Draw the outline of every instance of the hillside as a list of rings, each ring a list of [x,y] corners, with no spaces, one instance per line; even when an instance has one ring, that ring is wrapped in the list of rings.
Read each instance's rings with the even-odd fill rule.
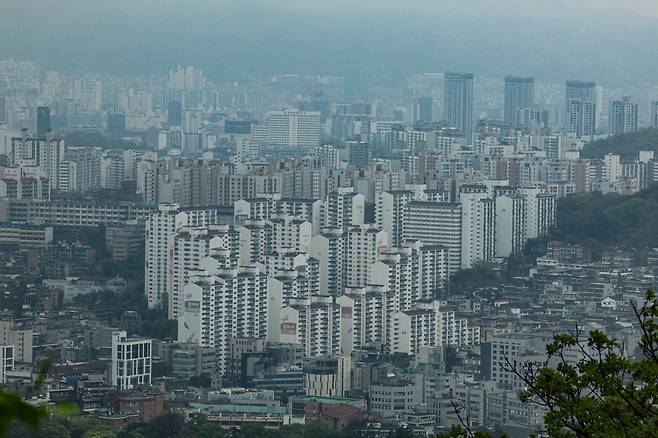
[[[605,154],[612,153],[619,154],[624,159],[637,159],[639,151],[644,150],[654,151],[658,157],[658,128],[647,128],[633,134],[626,134],[614,136],[607,139],[596,140],[587,144],[582,150],[581,155],[584,158],[602,158]]]
[[[624,196],[616,194],[603,195],[597,192],[576,194],[559,200],[557,208],[557,221],[556,228],[550,237],[556,239],[587,245],[597,250],[612,246],[641,249],[658,247],[658,185],[655,185],[632,196]]]

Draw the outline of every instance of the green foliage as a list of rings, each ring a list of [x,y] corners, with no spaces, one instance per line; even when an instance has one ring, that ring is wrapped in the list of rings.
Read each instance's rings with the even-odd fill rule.
[[[455,293],[470,291],[479,288],[497,286],[504,282],[501,272],[493,264],[484,262],[477,262],[472,268],[459,270],[450,276],[448,292]]]
[[[491,434],[487,432],[477,431],[471,431],[461,426],[455,425],[448,433],[444,434],[439,434],[436,438],[491,438]],[[503,438],[507,436],[505,435],[500,437]]]
[[[212,381],[210,376],[204,374],[204,375],[190,377],[188,382],[190,386],[204,388],[209,388],[211,385]]]
[[[15,421],[22,423],[35,430],[39,425],[41,420],[46,417],[48,412],[45,406],[34,406],[24,401],[18,393],[12,391],[0,390],[0,436],[6,436]],[[33,386],[33,390],[37,390],[41,388],[47,376],[49,365],[48,361],[41,366],[41,368]]]
[[[586,144],[581,153],[582,158],[600,158],[609,153],[618,154],[624,159],[636,159],[640,151],[653,151],[658,153],[658,128],[649,128],[641,130],[636,133],[618,135],[605,139],[596,140]]]
[[[654,186],[630,196],[624,196],[616,194],[603,195],[597,192],[592,192],[577,194],[559,200],[557,207],[556,229],[551,233],[551,238],[588,246],[596,251],[613,246],[622,246],[628,248],[644,249],[658,246],[658,186]]]
[[[658,303],[655,293],[648,291],[644,305],[635,311],[642,331],[639,348],[642,353],[637,359],[630,359],[624,356],[622,343],[607,337],[602,331],[594,330],[584,339],[580,333],[556,335],[546,349],[548,357],[545,363],[528,363],[520,369],[507,363],[508,368],[515,372],[528,388],[521,393],[522,400],[539,404],[549,411],[545,418],[546,429],[551,437],[634,437],[655,436],[658,426],[658,323]],[[568,359],[578,353],[582,359],[576,361]]]
[[[163,438],[167,437],[218,438],[228,437],[237,438],[347,438],[349,435],[340,432],[336,432],[321,424],[313,423],[303,425],[299,424],[281,427],[277,429],[269,429],[262,426],[254,425],[242,426],[240,430],[229,432],[225,431],[217,424],[210,422],[203,416],[192,417],[189,422],[185,422],[181,414],[173,413],[167,413],[154,419],[151,423],[139,425],[123,432],[117,437],[126,438]]]

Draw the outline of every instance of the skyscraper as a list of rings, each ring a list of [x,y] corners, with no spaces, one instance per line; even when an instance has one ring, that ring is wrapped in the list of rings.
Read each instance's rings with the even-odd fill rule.
[[[0,96],[0,123],[4,123],[8,122],[7,105],[7,97],[5,96]]]
[[[343,74],[343,97],[346,101],[361,100],[366,99],[366,85],[362,76],[362,72],[357,68],[350,68]]]
[[[609,128],[609,136],[627,133],[637,132],[638,126],[638,105],[631,101],[630,97],[626,96],[619,100],[615,100],[610,103]]]
[[[444,118],[448,123],[449,127],[457,128],[464,133],[466,144],[470,145],[472,143],[473,129],[473,74],[467,73],[462,73],[446,72],[444,75]]]
[[[37,138],[45,138],[47,133],[51,129],[50,112],[50,108],[47,106],[37,106]]]
[[[504,114],[504,122],[513,127],[518,127],[518,110],[522,108],[528,108],[532,106],[534,102],[534,77],[522,77],[509,75],[505,77],[505,91]]]
[[[431,96],[425,96],[421,97],[415,98],[413,100],[412,116],[413,122],[420,121],[425,121],[429,122],[432,121],[433,104],[433,100]]]
[[[107,122],[108,130],[113,138],[119,138],[125,136],[126,128],[126,117],[124,113],[108,113],[107,118]]]
[[[654,127],[658,127],[658,100],[656,101],[652,101],[651,104],[651,126]]]
[[[567,132],[574,134],[578,137],[585,136],[593,136],[596,129],[596,116],[597,112],[596,105],[596,86],[595,82],[589,81],[568,80],[566,83],[566,124]]]
[[[168,122],[169,126],[181,126],[182,120],[182,106],[180,101],[174,100],[170,100],[168,103],[168,113],[167,111],[168,118]]]

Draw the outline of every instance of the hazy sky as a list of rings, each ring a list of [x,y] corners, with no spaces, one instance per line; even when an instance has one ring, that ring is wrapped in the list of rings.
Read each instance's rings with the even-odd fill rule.
[[[658,17],[658,0],[579,0],[591,7],[602,9],[611,8],[623,8],[645,15],[656,17]]]
[[[214,77],[232,79],[290,72],[340,74],[352,66],[374,72],[387,70],[392,76],[421,71],[465,70],[484,75],[525,74],[548,80],[589,79],[613,83],[658,83],[658,0],[133,0],[0,0],[0,58],[10,57],[33,60],[44,67],[67,71],[102,71],[125,74],[161,73],[178,64],[193,64],[205,69]]]
[[[502,2],[507,7],[554,7],[561,3],[573,7],[581,7],[601,10],[616,9],[623,9],[647,16],[658,17],[658,0],[524,0],[465,0],[459,3],[470,3],[480,6],[493,6],[498,7]],[[411,4],[422,4],[426,7],[431,8],[441,7],[442,4],[450,3],[450,0],[409,0],[405,1],[381,0],[360,0],[356,2],[349,0],[244,0],[275,6],[314,9],[333,9],[356,3],[373,8],[390,7],[406,8]]]

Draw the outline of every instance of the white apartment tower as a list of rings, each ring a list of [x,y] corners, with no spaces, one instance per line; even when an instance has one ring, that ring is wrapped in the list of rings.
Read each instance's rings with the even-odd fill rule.
[[[410,202],[414,200],[414,196],[413,191],[403,190],[397,191],[383,192],[379,195],[376,205],[376,222],[378,227],[387,232],[389,245],[393,247],[400,246],[404,239],[403,230],[407,217],[407,207]]]
[[[191,277],[189,283],[184,286],[182,297],[182,312],[178,319],[178,342],[191,342],[206,347],[214,347],[217,351],[217,369],[222,374],[226,372],[230,353],[230,339],[237,337],[246,337],[264,339],[267,334],[267,277],[257,267],[243,267],[236,269],[207,271]]]
[[[368,268],[377,261],[379,253],[383,251],[388,245],[387,233],[372,225],[351,226],[347,231],[346,236],[346,273],[347,277],[346,282],[346,286],[353,287],[362,287],[367,283],[368,275]]]
[[[47,175],[49,179],[51,189],[58,189],[60,178],[61,163],[65,158],[65,145],[63,140],[54,138],[43,139],[23,137],[15,137],[11,139],[11,148],[9,152],[9,164],[14,165],[20,165],[29,162],[33,165],[43,170]]]
[[[493,259],[495,252],[495,201],[488,197],[486,186],[472,185],[465,185],[460,188],[460,201],[462,208],[462,269],[469,268],[479,261],[489,261]]]
[[[164,305],[164,301],[169,288],[170,272],[169,274],[170,261],[173,256],[173,237],[182,226],[201,226],[216,223],[218,215],[216,210],[209,209],[189,210],[182,211],[177,204],[161,204],[157,212],[150,214],[145,225],[145,291],[149,308],[153,308]]]
[[[525,242],[526,228],[527,216],[526,218],[525,198],[520,195],[509,194],[509,195],[497,196],[495,205],[496,209],[496,235],[495,239],[496,251],[496,257],[506,257],[513,253],[521,251]]]
[[[285,110],[283,111],[271,111],[267,113],[266,118],[268,143],[272,145],[290,147],[312,148],[319,146],[320,134],[320,112],[310,111]]]
[[[310,255],[319,261],[320,271],[319,270],[320,294],[323,295],[339,296],[342,294],[347,281],[346,276],[346,243],[347,239],[345,234],[341,228],[325,228],[322,233],[315,236],[311,239]]]
[[[297,343],[302,345],[305,357],[316,357],[337,356],[341,354],[340,350],[339,307],[331,296],[313,296],[306,299],[295,300],[288,306],[281,309],[280,329],[279,340],[284,343]]]
[[[354,350],[369,345],[386,344],[386,327],[388,311],[386,307],[388,286],[370,284],[361,288],[347,288],[345,294],[335,300],[340,309],[340,349],[342,354],[349,355]]]
[[[168,271],[171,275],[168,284],[168,310],[170,319],[175,319],[183,313],[181,294],[190,277],[192,271],[198,270],[202,259],[209,256],[218,251],[222,252],[228,262],[228,267],[235,267],[239,258],[239,233],[226,225],[208,225],[203,227],[182,227],[172,239],[172,254]],[[226,266],[225,262],[221,262],[222,266]]]
[[[347,188],[339,187],[336,191],[328,194],[323,205],[324,227],[334,227],[346,229],[352,225],[360,225],[364,224],[365,205],[365,199],[363,195],[359,193],[355,193],[351,187]]]
[[[427,245],[440,245],[446,248],[448,253],[448,267],[450,275],[461,268],[462,258],[462,204],[416,201],[408,203],[408,213],[403,227],[405,240],[417,240]]]

